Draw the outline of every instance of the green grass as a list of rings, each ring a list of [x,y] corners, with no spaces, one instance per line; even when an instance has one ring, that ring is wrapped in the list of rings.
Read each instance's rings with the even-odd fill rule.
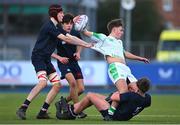
[[[20,120],[16,117],[15,113],[17,109],[24,100],[26,96],[26,94],[14,93],[9,94],[5,93],[0,93],[0,124],[180,124],[180,95],[152,95],[152,104],[150,108],[146,109],[139,115],[133,118],[129,121],[123,122],[117,121],[109,122],[103,121],[99,113],[99,111],[98,113],[94,107],[89,108],[84,112],[88,114],[88,117],[84,119],[70,120],[57,120],[55,116],[55,107],[53,103],[49,109],[50,115],[53,119],[45,120],[38,120],[35,118],[45,98],[45,94],[42,94],[35,99],[31,104],[27,112],[27,120]]]

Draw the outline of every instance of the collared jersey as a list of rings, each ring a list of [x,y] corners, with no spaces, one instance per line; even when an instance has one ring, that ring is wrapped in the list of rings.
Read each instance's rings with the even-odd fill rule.
[[[111,36],[106,36],[106,35],[101,33],[97,33],[93,32],[93,36],[92,34],[91,38],[95,44],[92,48],[93,49],[101,53],[105,56],[108,56],[106,55],[113,57],[125,59],[124,56],[124,50],[122,41],[119,39],[117,39]]]
[[[76,47],[78,46],[70,44],[63,41],[62,42],[58,42],[57,45],[57,54],[61,56],[62,57],[67,57],[73,60],[74,60],[74,56],[73,55],[76,51]],[[70,34],[77,37],[81,39],[80,33],[74,30],[71,30]]]
[[[32,52],[32,59],[44,59],[48,58],[48,60],[51,56],[51,55],[54,51],[56,47],[57,43],[57,38],[58,40],[57,36],[60,34],[64,34],[65,36],[66,32],[61,28],[57,28],[59,27],[55,26],[54,23],[50,20],[43,24],[43,25],[40,30],[38,37]]]
[[[131,118],[139,113],[145,108],[150,106],[151,104],[151,96],[149,94],[145,94],[145,97],[143,97],[140,95],[136,93],[132,92],[126,92],[128,93],[120,94],[120,101],[118,106],[113,117],[114,120],[127,120],[131,119]]]

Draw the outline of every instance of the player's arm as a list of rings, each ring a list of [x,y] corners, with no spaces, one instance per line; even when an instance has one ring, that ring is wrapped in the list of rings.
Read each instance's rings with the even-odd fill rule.
[[[71,44],[78,45],[89,48],[90,47],[92,47],[92,43],[88,43],[82,40],[75,36],[73,36],[68,33],[64,30],[63,31],[62,27],[57,27],[59,28],[55,27],[48,27],[47,32],[48,30],[48,33],[55,37],[56,37],[61,40],[63,40],[63,41],[68,43]]]
[[[70,44],[79,45],[87,48],[92,47],[92,44],[90,43],[88,43],[83,40],[82,40],[75,36],[73,36],[68,33],[65,34],[67,35],[61,34],[60,33],[57,37],[65,42],[69,43]]]
[[[118,107],[120,101],[121,104],[124,100],[124,102],[127,101],[128,95],[127,97],[125,92],[125,94],[121,94],[117,91],[118,92],[113,93],[111,97],[112,102],[111,105],[108,110],[108,116],[112,117],[113,116],[115,112],[117,107]]]
[[[74,56],[76,60],[80,60],[81,50],[82,52],[83,47],[81,46],[77,46],[76,49],[76,51],[73,56]]]
[[[137,56],[127,51],[124,51],[124,53],[125,57],[129,59],[142,61],[146,63],[149,63],[149,60],[148,59],[143,57]]]
[[[50,56],[55,59],[56,59],[61,62],[61,63],[66,64],[70,61],[67,61],[70,59],[66,57],[62,57],[55,53],[54,53]]]
[[[91,42],[96,43],[104,41],[104,40],[106,37],[107,36],[101,33],[92,32],[87,30],[84,30],[82,33],[87,36],[90,37],[91,41]]]
[[[121,94],[117,91],[113,93],[110,98],[112,101],[120,102],[124,102],[129,100],[131,98],[132,94],[132,92],[121,93]]]
[[[89,37],[93,36],[93,32],[89,31],[86,29],[83,31],[82,32],[85,36]]]

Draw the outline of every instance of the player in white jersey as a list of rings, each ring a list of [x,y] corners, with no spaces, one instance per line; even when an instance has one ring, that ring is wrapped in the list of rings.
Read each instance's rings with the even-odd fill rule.
[[[100,33],[91,32],[86,29],[83,32],[83,34],[91,38],[92,41],[95,42],[94,46],[91,48],[103,54],[104,55],[106,60],[109,65],[108,69],[108,73],[110,78],[113,82],[120,93],[123,93],[128,92],[128,87],[134,91],[137,91],[138,89],[136,84],[135,84],[137,80],[133,75],[131,72],[130,68],[126,65],[125,58],[129,59],[142,61],[146,63],[149,63],[149,60],[145,58],[138,56],[135,55],[129,52],[124,50],[122,40],[120,39],[122,36],[124,32],[124,31],[121,19],[116,19],[110,21],[107,26],[109,33],[108,37],[104,34]],[[110,108],[109,110],[109,114],[112,116],[117,106],[115,102],[114,102]],[[127,83],[128,81],[129,85]]]

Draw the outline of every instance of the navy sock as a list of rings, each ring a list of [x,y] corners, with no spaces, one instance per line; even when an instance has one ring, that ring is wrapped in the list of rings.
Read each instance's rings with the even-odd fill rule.
[[[26,111],[28,107],[31,102],[30,101],[26,99],[22,105],[21,106],[22,109]]]
[[[44,102],[44,103],[39,113],[39,114],[43,114],[46,113],[50,105],[48,103]]]
[[[50,105],[47,103],[45,101],[42,107],[42,109],[46,109],[47,110],[48,109]]]

